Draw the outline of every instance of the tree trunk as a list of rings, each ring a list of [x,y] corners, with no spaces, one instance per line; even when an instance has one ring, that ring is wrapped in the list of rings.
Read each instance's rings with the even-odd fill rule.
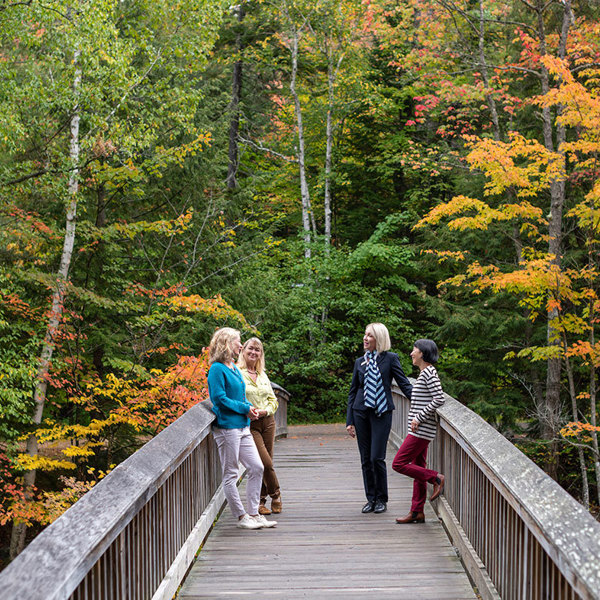
[[[50,314],[40,357],[34,393],[34,411],[32,422],[38,426],[42,421],[47,389],[47,380],[54,348],[54,339],[62,318],[70,265],[75,239],[79,178],[79,154],[80,150],[79,137],[80,109],[78,101],[82,74],[80,63],[80,50],[75,50],[73,60],[74,69],[73,92],[75,103],[70,124],[70,160],[71,168],[68,186],[69,202],[66,214],[66,228],[60,265],[57,273]],[[23,523],[14,523],[10,551],[11,560],[24,548],[26,528]],[[24,482],[27,497],[36,480],[36,470],[31,470],[25,473]],[[37,437],[34,432],[27,440],[27,453],[32,456],[37,455],[38,449]]]
[[[497,109],[495,101],[489,81],[487,62],[485,56],[485,31],[484,4],[483,0],[480,0],[479,5],[480,18],[479,25],[479,67],[484,85],[486,100],[491,113],[494,135],[494,139],[498,142],[501,138],[501,134]]]
[[[242,87],[242,71],[243,63],[241,57],[242,43],[241,32],[238,27],[235,44],[237,59],[233,66],[232,87],[232,96],[230,106],[231,117],[229,131],[228,168],[228,172],[226,182],[227,188],[231,190],[237,188],[237,173],[239,165],[239,156],[238,139],[239,133],[240,111],[239,107]],[[238,24],[241,24],[245,16],[244,8],[241,4],[234,9],[237,14]]]
[[[577,398],[571,363],[568,356],[566,356],[566,350],[568,346],[566,335],[563,329],[563,347],[565,351],[565,366],[568,378],[569,392],[571,400],[572,416],[573,421],[576,422],[580,420],[578,415]],[[582,504],[589,512],[590,504],[589,484],[587,474],[587,469],[583,447],[577,446],[579,466],[582,479]]]
[[[590,398],[590,424],[595,428],[597,427],[597,408],[596,373],[596,369],[594,365],[593,358],[590,359],[590,384],[589,388]],[[597,498],[596,501],[600,507],[600,455],[598,437],[598,432],[594,428],[591,433],[592,441],[594,466],[595,472]],[[590,343],[592,348],[595,348],[595,336],[593,326],[590,332]],[[592,319],[594,314],[593,310],[589,310]]]
[[[551,458],[545,468],[551,476],[556,477],[558,466],[557,434],[560,426],[561,412],[560,393],[561,357],[548,359],[546,383],[546,402],[541,416],[543,437],[552,441]],[[562,221],[565,198],[565,180],[563,175],[551,182],[550,191],[551,196],[548,251],[553,256],[552,264],[561,269]],[[566,167],[565,157],[561,147],[566,138],[565,127],[559,123],[556,124],[556,146],[553,139],[553,122],[550,108],[544,107],[542,112],[544,145],[549,151],[555,154],[562,170]],[[564,0],[563,20],[558,53],[562,59],[566,53],[566,42],[572,18],[570,0]],[[538,31],[541,55],[547,55],[547,50],[543,14],[546,7],[541,0],[537,1]],[[547,343],[549,347],[560,345],[560,335],[550,323],[559,316],[556,309],[548,310]],[[549,73],[542,64],[541,71],[542,94],[547,94],[550,90]],[[561,111],[560,106],[556,109],[558,116]]]
[[[311,217],[313,230],[316,234],[316,225],[312,213],[309,190],[306,177],[305,164],[305,150],[303,125],[301,107],[296,88],[296,83],[298,67],[298,42],[299,34],[297,28],[291,24],[292,34],[292,45],[291,49],[292,65],[292,70],[290,82],[290,91],[294,102],[297,125],[298,143],[298,158],[301,192],[302,218],[304,234],[305,252],[305,258],[311,258],[311,252],[310,243],[311,241]]]
[[[329,254],[331,243],[331,217],[332,213],[331,202],[331,180],[332,160],[333,138],[333,126],[332,124],[335,100],[334,91],[335,82],[344,57],[344,52],[340,56],[334,69],[333,61],[334,57],[332,51],[327,51],[328,73],[328,104],[326,124],[326,145],[325,168],[324,197],[324,222],[326,253]]]

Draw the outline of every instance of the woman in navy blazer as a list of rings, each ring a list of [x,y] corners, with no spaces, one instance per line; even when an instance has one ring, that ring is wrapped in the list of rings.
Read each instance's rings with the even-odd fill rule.
[[[386,511],[388,499],[387,474],[385,459],[387,444],[392,422],[392,412],[394,408],[391,391],[392,379],[395,379],[404,394],[410,399],[412,390],[412,386],[404,373],[397,354],[390,352],[391,343],[387,328],[382,323],[371,323],[366,327],[363,339],[364,356],[356,360],[348,398],[346,429],[351,437],[356,437],[360,454],[364,486],[367,502],[362,509],[363,513],[382,513]],[[368,366],[369,357],[374,357],[380,376],[378,394],[380,399],[377,407],[369,406],[370,397],[365,404],[365,378]]]

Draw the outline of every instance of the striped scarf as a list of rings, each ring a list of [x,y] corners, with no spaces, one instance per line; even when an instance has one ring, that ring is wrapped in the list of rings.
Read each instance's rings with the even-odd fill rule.
[[[367,363],[364,386],[364,405],[375,409],[378,417],[382,414],[387,406],[387,403],[382,382],[381,374],[378,367],[376,359],[376,351],[369,351],[366,353]]]

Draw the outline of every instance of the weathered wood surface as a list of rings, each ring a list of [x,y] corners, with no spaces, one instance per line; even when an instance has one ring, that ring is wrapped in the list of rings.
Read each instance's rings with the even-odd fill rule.
[[[243,597],[333,599],[463,599],[476,597],[462,566],[430,506],[426,507],[426,524],[395,525],[395,517],[405,514],[410,506],[412,481],[389,470],[390,500],[387,512],[380,515],[359,513],[365,501],[358,452],[355,442],[346,435],[343,426],[326,426],[313,433],[315,426],[308,428],[289,427],[289,437],[276,443],[275,452],[276,466],[282,489],[284,512],[268,518],[276,518],[280,525],[270,530],[248,531],[237,529],[228,507],[223,513],[199,555],[179,594],[181,600]],[[391,449],[388,454],[388,468],[393,457]]]

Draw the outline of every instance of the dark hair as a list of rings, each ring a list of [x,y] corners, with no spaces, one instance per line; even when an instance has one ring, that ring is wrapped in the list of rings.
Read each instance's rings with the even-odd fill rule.
[[[439,353],[438,348],[434,341],[427,339],[420,339],[414,342],[414,347],[421,351],[423,355],[423,360],[428,363],[433,364],[437,363],[439,357]]]

